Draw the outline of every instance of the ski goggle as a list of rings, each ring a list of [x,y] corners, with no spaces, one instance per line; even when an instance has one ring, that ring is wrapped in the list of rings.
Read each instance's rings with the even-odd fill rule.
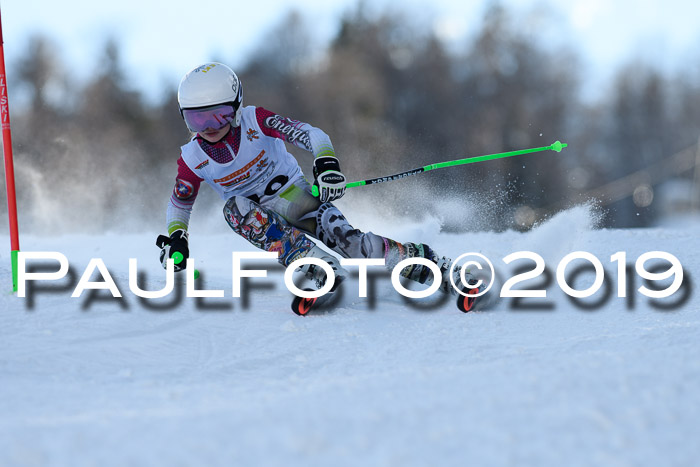
[[[209,129],[218,130],[230,123],[235,123],[236,110],[231,104],[222,104],[214,106],[197,109],[183,109],[182,114],[187,126],[191,131],[199,133]]]

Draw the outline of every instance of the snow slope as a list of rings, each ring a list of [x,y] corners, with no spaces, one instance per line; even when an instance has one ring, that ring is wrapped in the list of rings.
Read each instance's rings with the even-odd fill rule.
[[[700,313],[693,287],[700,263],[697,245],[700,228],[629,230],[594,230],[590,210],[580,207],[563,213],[528,233],[443,234],[433,222],[410,226],[367,219],[356,224],[401,240],[425,241],[447,256],[477,250],[490,258],[505,277],[512,275],[500,259],[518,250],[539,252],[553,273],[560,258],[576,249],[591,252],[604,263],[613,293],[592,310],[573,305],[553,282],[547,288],[546,310],[541,299],[526,299],[535,310],[513,310],[511,301],[502,300],[493,311],[462,314],[451,303],[409,305],[393,290],[387,276],[376,277],[369,299],[358,299],[355,281],[335,311],[300,319],[289,310],[290,293],[281,285],[281,268],[272,268],[269,279],[250,280],[247,299],[191,299],[172,296],[149,305],[136,298],[128,288],[128,257],[138,258],[149,288],[160,288],[164,281],[152,235],[23,237],[22,251],[60,251],[69,258],[75,279],[40,289],[24,300],[4,291],[0,303],[0,465],[171,465],[399,465],[694,465],[700,455],[697,438],[700,421]],[[652,249],[675,254],[686,269],[686,287],[661,305],[675,302],[685,292],[686,301],[662,311],[637,292],[633,301],[616,297],[616,269],[608,259],[617,251],[626,251],[630,261]],[[251,250],[242,240],[222,230],[215,234],[192,235],[192,249],[207,288],[231,292],[230,252]],[[70,299],[75,282],[91,258],[102,258],[125,297],[121,300],[109,299],[105,292]],[[9,261],[4,252],[0,266],[3,284],[9,284]],[[584,273],[577,287],[583,289],[593,281]],[[111,244],[124,245],[121,252],[107,246]]]

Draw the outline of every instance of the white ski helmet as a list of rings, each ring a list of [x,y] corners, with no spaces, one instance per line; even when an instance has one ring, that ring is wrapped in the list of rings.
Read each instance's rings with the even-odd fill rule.
[[[239,79],[232,69],[222,63],[210,62],[197,67],[183,77],[178,88],[178,102],[181,116],[184,109],[197,109],[222,104],[231,104],[235,110],[235,122],[231,122],[235,128],[240,126],[242,101],[242,87]]]

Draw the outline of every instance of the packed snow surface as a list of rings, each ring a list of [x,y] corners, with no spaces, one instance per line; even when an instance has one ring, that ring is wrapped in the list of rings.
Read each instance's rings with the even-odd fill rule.
[[[373,276],[369,298],[357,298],[357,278],[350,279],[335,310],[302,318],[290,312],[291,293],[283,286],[281,268],[263,260],[247,267],[268,267],[268,278],[245,279],[243,298],[232,298],[231,252],[254,250],[231,232],[191,233],[191,250],[203,275],[196,287],[224,291],[226,298],[187,298],[180,274],[176,292],[161,300],[140,300],[129,289],[128,258],[138,258],[141,288],[155,290],[166,284],[152,234],[67,235],[51,237],[23,236],[22,251],[59,251],[70,260],[70,274],[63,281],[34,283],[25,299],[9,293],[9,257],[3,253],[0,269],[5,289],[0,299],[0,465],[122,466],[127,465],[365,465],[388,466],[435,465],[695,465],[700,455],[700,312],[694,287],[700,266],[698,246],[700,227],[629,230],[595,230],[590,209],[583,207],[566,211],[528,232],[446,234],[433,222],[408,225],[376,219],[353,220],[358,226],[403,241],[423,241],[448,257],[476,251],[492,260],[502,280],[513,276],[516,265],[534,269],[532,261],[505,264],[501,259],[517,251],[533,251],[542,257],[553,280],[547,281],[545,274],[513,288],[547,289],[547,298],[501,299],[492,310],[465,314],[437,296],[410,304],[394,290],[387,274]],[[590,252],[604,265],[606,281],[597,294],[576,304],[565,295],[555,279],[557,265],[566,254],[576,251]],[[636,258],[649,251],[665,251],[677,257],[684,269],[683,288],[667,299],[651,300],[636,290],[644,283],[634,270]],[[101,258],[124,298],[114,300],[108,291],[85,291],[79,299],[70,297],[91,258]],[[627,254],[629,297],[618,298],[618,267],[609,258],[620,250]],[[580,291],[594,283],[590,267],[571,282]]]

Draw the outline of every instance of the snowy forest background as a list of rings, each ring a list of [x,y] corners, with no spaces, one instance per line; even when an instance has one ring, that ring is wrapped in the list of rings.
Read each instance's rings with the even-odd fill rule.
[[[429,213],[442,219],[445,231],[527,229],[563,209],[591,199],[602,207],[602,227],[637,227],[654,225],[674,215],[698,211],[698,138],[700,134],[700,56],[681,71],[667,72],[641,60],[621,64],[599,99],[583,99],[579,52],[572,48],[552,47],[531,39],[539,26],[536,19],[518,17],[496,2],[486,11],[475,36],[459,50],[448,49],[432,32],[419,29],[410,13],[368,15],[361,5],[343,15],[333,41],[320,57],[311,47],[309,31],[314,19],[292,11],[268,34],[243,67],[235,67],[243,82],[244,104],[260,106],[320,127],[331,136],[344,171],[351,180],[387,175],[434,162],[552,144],[556,140],[569,143],[568,149],[444,170],[384,185],[350,190],[343,203],[365,203],[378,200],[392,212],[419,219]],[[25,50],[19,62],[7,64],[21,225],[35,233],[63,230],[164,229],[164,209],[174,179],[179,148],[189,136],[177,110],[177,82],[163,82],[163,96],[145,95],[137,78],[123,70],[118,37],[108,40],[93,64],[94,77],[85,83],[75,83],[51,37],[36,35],[21,45]],[[311,155],[291,147],[306,174],[311,174]],[[220,203],[198,202],[197,209],[204,210],[220,211]],[[230,64],[235,48],[225,54],[210,59]],[[202,197],[214,199],[211,190],[203,190]]]

